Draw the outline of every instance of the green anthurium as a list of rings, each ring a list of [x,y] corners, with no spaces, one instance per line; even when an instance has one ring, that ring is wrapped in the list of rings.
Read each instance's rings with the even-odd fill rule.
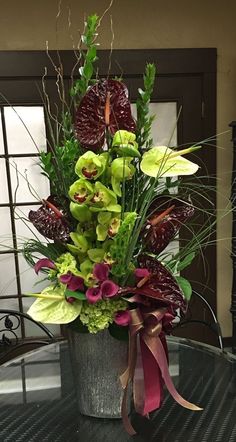
[[[81,235],[75,232],[71,232],[70,235],[71,238],[77,248],[78,248],[79,252],[83,253],[87,252],[87,251],[89,247],[89,243],[85,236],[83,235]]]
[[[136,136],[136,135],[132,133],[125,130],[118,130],[114,135],[112,146],[115,149],[118,156],[127,157],[141,157],[141,155],[139,151],[138,150],[138,145],[136,141],[135,142]]]
[[[102,184],[101,182],[97,181],[94,186],[94,195],[93,197],[90,201],[90,209],[91,211],[106,210],[111,210],[107,208],[111,205],[116,205],[117,203],[117,198],[114,192]]]
[[[80,157],[77,162],[75,167],[75,171],[78,176],[82,178],[85,178],[90,180],[94,180],[98,178],[104,171],[106,167],[107,159],[107,154],[104,154],[98,155],[91,151],[88,151]]]
[[[121,185],[122,181],[128,179],[132,178],[133,174],[135,173],[135,169],[133,165],[131,164],[132,158],[128,157],[125,157],[121,158],[114,159],[111,165],[111,182],[113,190],[116,195],[121,196]]]
[[[89,257],[91,261],[98,263],[102,261],[103,261],[104,256],[105,254],[105,250],[103,249],[95,248],[87,251],[88,257]]]
[[[92,217],[92,214],[88,207],[84,204],[79,204],[72,202],[70,204],[70,211],[73,217],[80,222],[84,223],[82,222],[90,221]]]
[[[57,287],[54,286],[50,286],[44,289],[41,293],[37,294],[32,294],[29,296],[34,296],[38,298],[31,306],[27,312],[34,320],[45,323],[59,324],[63,324],[71,322],[77,318],[80,314],[82,305],[82,301],[77,299],[72,303],[67,302],[65,295],[65,287],[66,286],[62,285]]]
[[[94,194],[94,188],[93,186],[88,180],[84,179],[79,179],[72,184],[69,189],[69,196],[71,200],[79,204],[88,203],[92,198]]]
[[[156,177],[169,177],[181,175],[191,175],[195,173],[198,169],[198,165],[182,157],[182,155],[192,152],[200,148],[200,146],[196,146],[185,149],[180,151],[176,151],[169,148],[165,146],[157,146],[144,153],[140,166],[142,172],[149,176]]]

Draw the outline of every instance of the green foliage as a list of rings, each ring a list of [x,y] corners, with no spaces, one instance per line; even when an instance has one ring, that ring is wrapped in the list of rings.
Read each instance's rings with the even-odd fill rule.
[[[40,152],[40,165],[43,171],[42,173],[47,176],[50,181],[51,187],[51,193],[56,195],[60,198],[61,197],[68,197],[68,190],[71,184],[75,181],[77,177],[75,173],[75,165],[79,155],[80,155],[80,151],[78,141],[74,138],[70,138],[72,139],[65,141],[64,145],[56,146],[53,152]]]
[[[127,260],[126,260],[130,242],[131,235],[134,227],[137,215],[135,212],[132,212],[127,214],[120,227],[118,232],[115,237],[112,245],[110,249],[110,253],[112,258],[115,262],[112,266],[112,270],[111,271],[114,276],[119,277],[127,274]]]
[[[148,148],[152,145],[152,140],[150,137],[151,126],[155,116],[149,116],[149,106],[151,94],[152,94],[155,80],[156,70],[155,65],[148,63],[146,66],[144,77],[144,89],[139,88],[138,93],[138,98],[136,102],[137,112],[137,121],[136,136],[136,140],[139,146],[139,147],[143,147]]]
[[[127,310],[127,302],[121,299],[110,299],[108,300],[101,300],[95,304],[91,304],[84,302],[83,303],[80,316],[80,319],[83,325],[87,326],[90,333],[96,333],[109,327],[109,325],[113,322],[116,312],[122,310]]]
[[[192,292],[192,288],[190,282],[184,278],[180,276],[175,276],[175,278],[180,288],[181,288],[185,298],[188,302],[191,298]]]
[[[59,258],[61,254],[65,252],[65,248],[63,245],[59,244],[47,243],[49,244],[43,244],[42,242],[32,239],[30,239],[24,244],[23,249],[23,255],[26,261],[29,265],[33,267],[38,260],[38,254],[40,254],[53,261],[56,261],[58,257]]]
[[[92,78],[94,71],[94,64],[97,59],[97,45],[96,41],[97,33],[96,33],[99,22],[99,17],[96,15],[89,16],[85,25],[85,31],[81,38],[83,42],[87,49],[85,52],[82,52],[83,65],[79,69],[80,78],[75,81],[70,91],[71,97],[77,100],[77,104],[85,93],[89,85],[93,83]]]

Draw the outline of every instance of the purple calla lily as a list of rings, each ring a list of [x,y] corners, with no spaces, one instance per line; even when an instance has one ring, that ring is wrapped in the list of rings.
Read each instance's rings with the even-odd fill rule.
[[[114,318],[114,322],[118,325],[123,326],[127,326],[130,322],[131,318],[129,310],[124,310],[126,311],[117,311]]]
[[[69,290],[74,291],[75,291],[79,290],[84,291],[84,282],[83,278],[80,277],[72,274],[73,273],[68,272],[67,274],[61,275],[59,279],[61,283],[65,284]]]
[[[47,258],[42,258],[34,265],[34,269],[37,275],[41,269],[44,268],[52,269],[56,269],[56,267],[53,261]]]
[[[114,282],[110,280],[105,280],[107,281],[103,281],[101,285],[101,289],[102,297],[105,298],[109,298],[114,297],[117,293],[119,289],[119,286],[114,283]]]
[[[92,287],[88,289],[87,289],[86,293],[86,297],[88,301],[88,302],[92,304],[97,302],[102,299],[102,293],[100,287]]]
[[[109,270],[109,266],[106,264],[102,263],[98,263],[94,265],[93,272],[93,276],[99,281],[104,281],[108,279]]]

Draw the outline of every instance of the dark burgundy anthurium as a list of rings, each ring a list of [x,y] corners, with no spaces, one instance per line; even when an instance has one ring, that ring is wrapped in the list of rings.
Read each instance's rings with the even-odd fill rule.
[[[47,200],[43,200],[43,205],[39,207],[39,209],[35,211],[31,210],[28,215],[29,219],[33,224],[40,234],[49,239],[65,243],[70,239],[69,232],[70,234],[70,229],[69,224],[67,219],[64,215],[62,211],[55,202],[51,196]]]
[[[75,127],[77,137],[82,147],[91,150],[97,150],[102,148],[105,142],[106,131],[113,135],[117,131],[122,129],[131,132],[135,132],[136,126],[135,122],[131,114],[131,107],[128,98],[128,91],[126,86],[120,81],[110,79],[100,81],[90,88],[81,101],[76,111],[76,120]]]
[[[142,240],[144,249],[157,255],[162,252],[179,231],[181,227],[194,213],[194,207],[189,203],[176,198],[172,199],[168,197],[159,197],[154,200],[150,206],[149,211],[150,216],[141,233]]]
[[[182,292],[175,279],[171,273],[157,260],[150,256],[144,254],[139,256],[138,261],[140,268],[147,269],[150,275],[143,278],[144,282],[141,286],[138,284],[134,287],[128,287],[120,288],[118,294],[123,296],[129,294],[138,295],[142,298],[147,301],[146,305],[151,304],[171,306],[174,310],[178,308],[184,313],[186,312],[187,304]]]

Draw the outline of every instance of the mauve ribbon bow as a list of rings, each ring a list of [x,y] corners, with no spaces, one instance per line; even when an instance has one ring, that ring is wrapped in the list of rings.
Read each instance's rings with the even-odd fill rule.
[[[173,317],[164,307],[144,314],[139,308],[130,310],[131,319],[130,326],[129,353],[127,370],[120,376],[120,381],[124,392],[121,411],[125,429],[131,435],[137,434],[129,421],[127,410],[127,395],[129,382],[133,380],[133,394],[135,410],[142,415],[147,415],[152,411],[160,407],[162,400],[163,381],[172,396],[180,405],[193,411],[199,411],[203,409],[187,401],[177,392],[169,373],[167,356],[163,344],[165,345],[164,333],[162,331],[163,324],[167,324],[172,321]],[[139,340],[137,342],[137,336],[139,336]]]

